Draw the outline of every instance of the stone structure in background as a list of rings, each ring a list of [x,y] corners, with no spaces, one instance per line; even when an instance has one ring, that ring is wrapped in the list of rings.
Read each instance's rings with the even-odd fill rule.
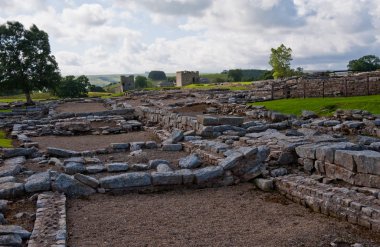
[[[120,75],[121,90],[122,92],[133,89],[135,88],[134,77],[134,75],[124,76],[123,74],[121,77]]]
[[[176,73],[176,86],[180,87],[195,83],[199,83],[200,79],[199,75],[199,71],[179,71],[177,72]]]

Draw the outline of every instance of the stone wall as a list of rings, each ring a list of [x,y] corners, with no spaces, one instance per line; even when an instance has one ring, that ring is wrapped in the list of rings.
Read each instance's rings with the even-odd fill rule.
[[[176,72],[176,86],[177,86],[181,87],[186,85],[195,83],[199,83],[200,78],[199,77],[199,72],[197,71],[180,71]]]
[[[350,96],[371,95],[380,94],[380,72],[367,72],[345,76],[323,77],[315,78],[309,77],[289,78],[282,80],[270,80],[254,82],[255,87],[253,91],[256,97],[268,99],[294,98],[311,97],[323,97],[346,96]]]

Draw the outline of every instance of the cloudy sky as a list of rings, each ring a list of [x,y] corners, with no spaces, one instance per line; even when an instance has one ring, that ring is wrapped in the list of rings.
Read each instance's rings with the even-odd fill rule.
[[[268,61],[271,47],[277,47],[282,43],[293,49],[292,67],[300,66],[306,69],[345,69],[348,61],[369,54],[380,55],[380,0],[91,0],[0,0],[0,24],[9,21],[20,21],[27,27],[34,23],[49,34],[52,51],[58,61],[62,74],[89,74],[138,73],[153,70],[164,70],[169,73],[179,70],[198,70],[202,72],[219,72],[225,69],[236,68],[270,68]]]

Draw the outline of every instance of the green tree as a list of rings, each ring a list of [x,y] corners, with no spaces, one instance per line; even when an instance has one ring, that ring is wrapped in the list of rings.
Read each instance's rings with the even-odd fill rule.
[[[89,92],[106,92],[104,88],[100,86],[94,85],[90,85],[89,90]]]
[[[31,94],[33,90],[44,90],[54,88],[59,81],[60,77],[59,68],[54,56],[51,53],[48,35],[47,33],[39,29],[36,25],[32,25],[27,31],[22,24],[18,22],[8,22],[5,24],[0,25],[0,90],[10,90],[17,89],[22,90],[26,97],[27,104],[33,104]]]
[[[76,78],[72,74],[61,79],[61,81],[57,87],[55,89],[55,93],[58,97],[67,98],[87,97],[88,90],[89,90],[91,86],[87,77],[83,75]]]
[[[271,52],[269,64],[272,66],[273,70],[273,75],[274,79],[287,77],[292,75],[292,71],[290,67],[290,62],[292,59],[292,50],[291,48],[287,48],[285,45],[281,44],[278,48],[274,49],[275,48],[271,48]]]
[[[373,55],[366,55],[356,60],[352,60],[348,63],[347,67],[349,70],[358,71],[373,71],[379,69],[380,69],[380,60],[377,56]]]
[[[228,71],[228,78],[230,78],[235,82],[240,82],[242,79],[243,75],[243,71],[240,69],[233,69]]]
[[[167,80],[167,79],[166,75],[164,71],[151,71],[148,76],[148,78],[154,81],[163,81]]]
[[[142,76],[140,76],[140,75],[136,77],[135,80],[135,87],[138,88],[146,88],[148,84],[147,79],[146,77]]]

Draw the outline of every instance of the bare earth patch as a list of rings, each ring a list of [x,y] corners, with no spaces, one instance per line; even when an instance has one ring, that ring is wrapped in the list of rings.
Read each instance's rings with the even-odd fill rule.
[[[242,184],[237,186],[197,190],[180,190],[151,194],[129,194],[121,196],[113,196],[101,194],[97,194],[87,199],[68,200],[68,221],[69,237],[68,246],[219,246],[329,246],[336,238],[349,243],[361,243],[367,246],[377,246],[380,242],[380,236],[359,227],[319,214],[313,213],[301,206],[293,203],[278,194],[266,193],[253,189],[252,184]]]
[[[59,113],[68,112],[76,113],[89,112],[97,112],[109,110],[101,103],[84,103],[72,102],[68,102],[58,106],[55,110]]]
[[[94,150],[108,147],[112,143],[124,143],[140,141],[158,141],[158,137],[154,133],[150,131],[140,131],[136,132],[132,132],[120,134],[112,135],[93,135],[71,136],[48,136],[34,137],[33,140],[34,142],[38,142],[41,150],[46,150],[47,147],[51,147],[62,148],[77,151]]]

